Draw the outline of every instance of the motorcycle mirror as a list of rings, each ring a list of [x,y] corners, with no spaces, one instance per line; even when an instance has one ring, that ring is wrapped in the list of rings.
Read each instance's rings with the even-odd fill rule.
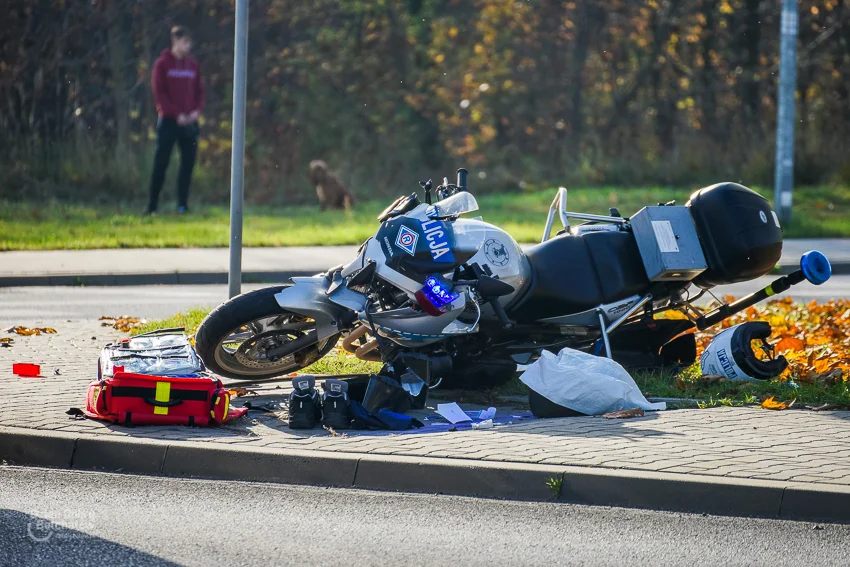
[[[486,275],[483,275],[478,278],[477,284],[479,293],[484,297],[488,297],[488,298],[505,296],[510,294],[515,291],[514,287],[502,281]]]
[[[460,191],[467,191],[467,177],[468,173],[466,169],[462,168],[457,170],[457,186]]]
[[[425,197],[426,203],[430,205],[432,202],[431,194],[432,184],[432,180],[430,179],[426,182],[419,181],[420,185],[423,189],[425,193]]]

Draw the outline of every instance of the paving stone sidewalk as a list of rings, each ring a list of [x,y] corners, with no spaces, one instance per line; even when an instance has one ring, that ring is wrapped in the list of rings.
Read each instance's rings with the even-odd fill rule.
[[[4,391],[0,426],[143,439],[192,441],[200,446],[242,446],[358,454],[390,455],[593,467],[837,485],[850,485],[850,412],[770,411],[759,408],[718,408],[703,410],[680,410],[652,413],[641,419],[607,420],[600,418],[573,418],[519,421],[492,429],[429,433],[360,434],[356,431],[335,437],[322,430],[298,433],[290,432],[281,414],[255,412],[231,425],[214,428],[112,426],[89,420],[71,420],[64,412],[70,407],[83,407],[87,383],[96,376],[96,359],[103,344],[122,336],[119,332],[90,320],[45,322],[56,329],[58,334],[24,337],[2,333],[15,339],[12,348],[0,348],[0,386]],[[20,378],[11,373],[12,362],[40,362],[44,378]],[[256,390],[266,399],[281,399],[288,392],[283,385],[266,385]],[[11,323],[29,325],[37,321],[2,322],[3,330]],[[501,414],[512,410],[500,407]]]

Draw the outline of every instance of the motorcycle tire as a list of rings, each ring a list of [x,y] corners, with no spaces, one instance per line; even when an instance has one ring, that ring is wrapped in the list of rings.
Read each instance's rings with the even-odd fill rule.
[[[289,286],[283,285],[258,289],[235,297],[224,303],[208,314],[199,327],[195,336],[195,349],[208,369],[219,376],[244,380],[269,380],[301,369],[324,357],[336,344],[340,335],[336,334],[326,339],[305,347],[278,360],[262,360],[262,356],[255,356],[253,361],[250,355],[262,352],[262,341],[278,346],[285,335],[290,340],[305,333],[312,320],[283,310],[273,296]],[[258,335],[254,329],[269,327]],[[237,341],[243,337],[247,339],[237,345]]]

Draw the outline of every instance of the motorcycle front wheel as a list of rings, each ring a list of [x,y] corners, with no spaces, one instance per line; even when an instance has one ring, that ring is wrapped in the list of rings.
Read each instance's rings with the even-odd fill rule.
[[[284,285],[264,288],[240,295],[224,303],[211,312],[200,325],[195,336],[195,349],[208,369],[223,377],[250,380],[272,379],[301,369],[321,358],[335,346],[339,338],[339,334],[305,345],[299,349],[279,357],[274,355],[274,351],[291,342],[304,337],[316,328],[315,322],[309,318],[283,310],[273,296],[289,286]]]

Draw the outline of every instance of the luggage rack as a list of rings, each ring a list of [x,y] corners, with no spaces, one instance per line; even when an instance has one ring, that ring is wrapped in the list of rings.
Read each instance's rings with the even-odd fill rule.
[[[555,214],[557,213],[565,231],[569,231],[570,227],[569,219],[571,218],[601,223],[620,224],[626,224],[629,222],[627,218],[583,213],[570,212],[566,210],[567,194],[567,189],[564,187],[559,187],[557,193],[550,206],[544,231],[541,243],[549,239],[554,221]]]

